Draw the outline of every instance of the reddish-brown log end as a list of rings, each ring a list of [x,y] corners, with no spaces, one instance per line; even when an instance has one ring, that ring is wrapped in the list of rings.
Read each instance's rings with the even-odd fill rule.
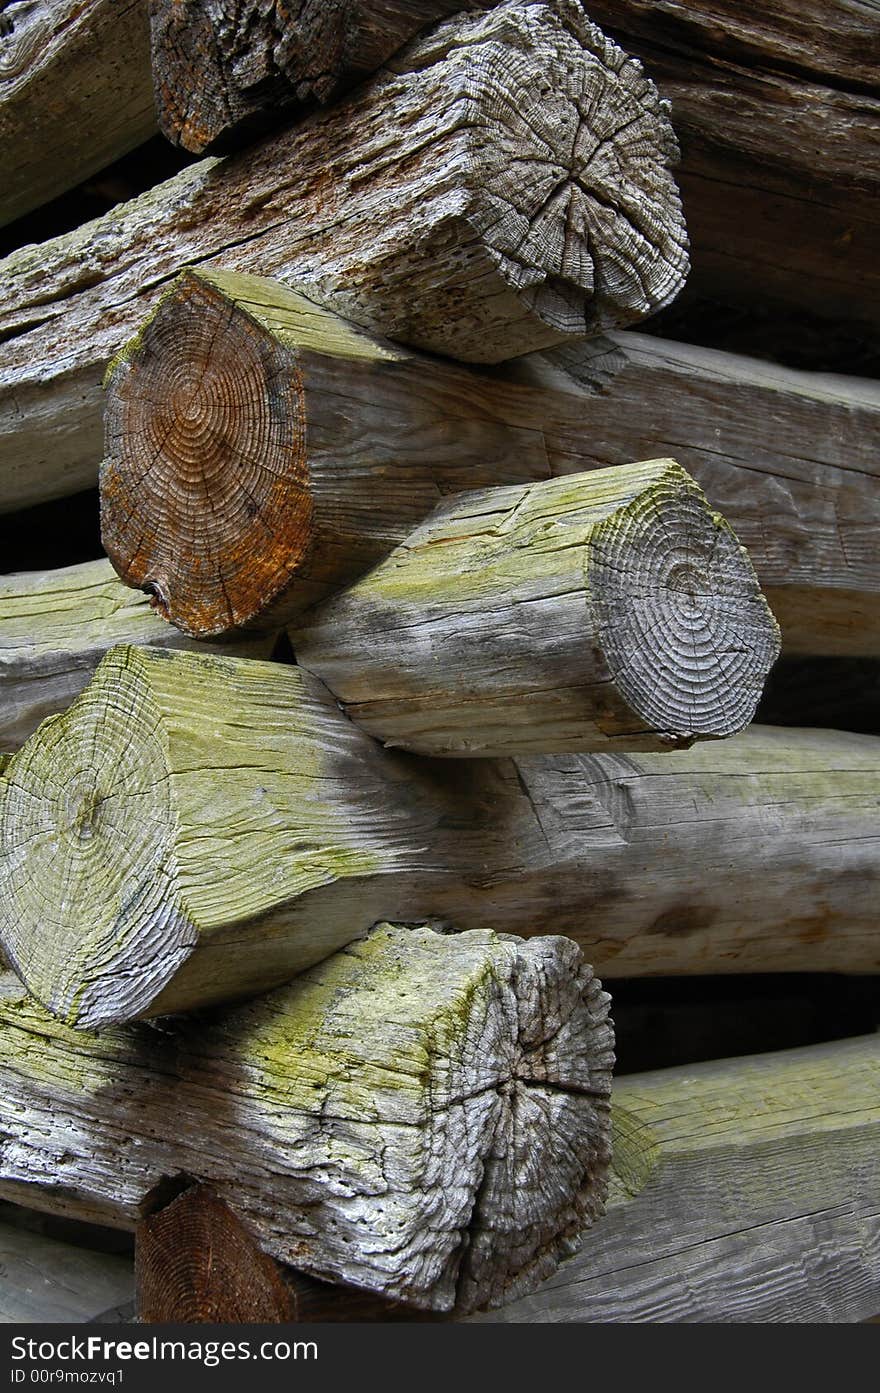
[[[143,1323],[282,1323],[296,1320],[296,1301],[275,1261],[264,1253],[240,1219],[207,1185],[192,1184],[164,1207],[140,1220],[136,1235],[136,1286],[138,1319]]]
[[[202,637],[225,633],[252,622],[288,584],[309,548],[312,520],[303,389],[296,351],[280,341],[240,306],[196,273],[184,272],[108,372],[104,463],[101,469],[101,524],[104,547],[123,581],[150,594],[155,609],[184,632]]]

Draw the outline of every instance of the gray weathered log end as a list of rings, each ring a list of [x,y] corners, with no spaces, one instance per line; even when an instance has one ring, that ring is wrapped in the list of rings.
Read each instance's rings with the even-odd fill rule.
[[[427,1309],[471,1311],[535,1289],[603,1210],[610,1156],[610,1093],[614,1046],[608,998],[574,944],[564,938],[517,939],[485,931],[441,935],[428,928],[383,925],[278,992],[208,1020],[178,1021],[159,1031],[141,1025],[92,1035],[54,1022],[8,977],[0,990],[0,1054],[9,1119],[0,1138],[0,1193],[16,1199],[26,1183],[33,1204],[133,1228],[162,1179],[184,1175],[211,1186],[271,1256],[327,1280],[349,1283]]]
[[[356,585],[312,614],[291,635],[299,663],[320,677],[359,725],[386,744],[423,754],[469,756],[670,748],[699,738],[728,736],[750,723],[779,646],[779,635],[747,555],[724,520],[710,510],[699,488],[673,460],[654,460],[513,488],[467,493],[447,503]]]

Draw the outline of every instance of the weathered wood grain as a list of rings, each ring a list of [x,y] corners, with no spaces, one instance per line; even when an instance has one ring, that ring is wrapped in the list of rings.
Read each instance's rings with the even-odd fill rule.
[[[286,980],[383,920],[438,921],[468,929],[495,924],[505,931],[569,933],[612,976],[778,970],[877,972],[880,960],[876,905],[880,866],[876,739],[866,736],[753,727],[738,736],[670,754],[525,756],[510,760],[435,761],[385,750],[351,723],[319,682],[299,668],[166,650],[119,648],[104,659],[88,688],[64,715],[50,718],[11,760],[0,784],[0,940],[7,957],[39,1000],[71,1023],[87,1026],[181,1010],[254,992]]]
[[[672,103],[676,129],[682,142],[681,186],[694,250],[690,292],[764,307],[775,302],[858,325],[876,347],[880,320],[880,240],[873,211],[880,186],[880,101],[876,57],[880,40],[880,11],[874,0],[786,0],[772,6],[743,5],[737,0],[599,0],[589,5],[591,16],[645,62],[646,68]]]
[[[23,573],[0,577],[0,748],[10,751],[19,747],[46,717],[66,709],[87,683],[102,657],[119,643],[197,649],[204,647],[163,622],[152,610],[146,597],[121,584],[106,558],[49,572]],[[241,635],[233,645],[208,645],[207,652],[225,651],[243,657],[268,658],[273,642],[270,634]]]
[[[134,1286],[131,1262],[125,1257],[99,1252],[5,1224],[0,1224],[0,1323],[78,1323],[92,1321],[104,1311],[128,1300]]]
[[[296,1299],[285,1283],[280,1267],[262,1249],[235,1212],[207,1185],[192,1183],[167,1203],[142,1217],[136,1226],[135,1272],[137,1320],[141,1323],[284,1323],[296,1319]]]
[[[292,614],[362,574],[417,527],[443,495],[650,458],[659,450],[680,460],[744,541],[782,630],[786,651],[880,653],[880,560],[873,533],[880,526],[875,439],[880,423],[880,394],[873,384],[778,369],[756,361],[624,333],[521,360],[492,376],[419,355],[363,332],[268,278],[186,272],[115,364],[108,381],[106,462],[102,470],[104,542],[120,573],[134,585],[151,587],[176,625],[194,632],[218,632],[255,619],[276,598],[271,623]],[[195,385],[176,398],[180,374]]]
[[[786,654],[867,656],[880,653],[880,574],[874,536],[880,521],[877,438],[880,427],[880,390],[874,381],[795,371],[752,359],[627,332],[529,357],[514,369],[526,382],[584,392],[582,429],[598,464],[618,464],[656,452],[670,453],[696,478],[715,507],[727,517],[750,554],[767,598],[782,628]]]
[[[16,443],[24,400],[46,428],[77,400],[81,420],[97,410],[100,374],[182,265],[210,262],[310,281],[351,318],[407,342],[458,357],[492,362],[647,314],[674,298],[687,272],[686,238],[671,168],[677,149],[667,110],[636,64],[603,37],[572,0],[508,0],[490,13],[455,16],[403,51],[388,68],[343,102],[232,159],[203,161],[103,217],[42,245],[22,248],[0,263],[5,298],[0,317],[0,435],[10,454],[0,453],[0,478],[24,468]],[[4,507],[24,506],[24,482],[15,505],[8,484],[2,490]]]
[[[389,558],[290,632],[298,662],[325,682],[354,722],[387,745],[430,755],[471,756],[674,748],[699,738],[728,736],[751,722],[768,672],[779,653],[779,631],[763,597],[748,556],[725,521],[707,507],[704,495],[675,461],[655,460],[512,488],[472,491],[440,506]]]
[[[880,1037],[873,1035],[854,1040],[617,1078],[613,1094],[614,1159],[607,1213],[574,1256],[538,1292],[481,1318],[513,1322],[848,1323],[866,1320],[876,1312],[880,1285]]]
[[[149,23],[144,0],[14,0],[4,5],[0,19],[0,146],[3,150],[3,178],[0,184],[0,226],[13,220],[67,190],[148,139],[157,129],[150,74]]]
[[[455,12],[484,7],[479,0],[304,0],[282,6],[264,0],[149,0],[152,61],[157,110],[161,130],[170,140],[197,154],[231,149],[280,121],[294,109],[317,101],[326,102],[376,69],[421,29]]]
[[[455,935],[385,925],[275,994],[213,1018],[93,1033],[70,1031],[28,1000],[19,984],[7,975],[0,993],[0,1062],[10,1114],[0,1138],[0,1194],[17,1199],[26,1191],[33,1205],[132,1228],[161,1180],[181,1175],[206,1183],[239,1216],[267,1253],[306,1271],[402,1299],[422,1308],[471,1310],[534,1289],[602,1210],[610,1152],[610,1092],[613,1042],[606,995],[574,945],[562,937],[523,941],[485,931]]]

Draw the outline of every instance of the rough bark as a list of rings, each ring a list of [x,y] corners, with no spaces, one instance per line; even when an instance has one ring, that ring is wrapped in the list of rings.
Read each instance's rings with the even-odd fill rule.
[[[190,1184],[179,1195],[141,1219],[136,1226],[136,1292],[137,1318],[140,1323],[284,1323],[296,1319],[296,1302],[277,1265],[262,1249],[234,1211],[208,1185]]]
[[[880,1137],[880,1036],[871,1036],[780,1053],[714,1062],[615,1079],[613,1104],[614,1162],[606,1217],[586,1238],[578,1254],[535,1294],[509,1304],[490,1319],[513,1322],[831,1323],[864,1321],[876,1313],[880,1280],[880,1207],[878,1203],[877,1160]]]
[[[531,357],[515,367],[524,381],[583,393],[582,429],[597,464],[611,465],[656,453],[671,453],[699,482],[715,507],[724,513],[749,552],[765,594],[782,629],[785,653],[854,656],[880,654],[880,573],[874,540],[880,520],[876,440],[880,422],[880,392],[876,383],[831,375],[791,371],[738,355],[697,348],[632,333],[624,333]]]
[[[740,735],[672,754],[531,756],[509,760],[435,761],[385,750],[353,725],[318,681],[298,668],[162,650],[120,648],[104,659],[90,685],[66,714],[49,719],[8,764],[0,791],[0,936],[6,956],[38,998],[65,1020],[85,1026],[171,1012],[246,994],[285,980],[365,932],[378,920],[440,920],[466,929],[496,924],[505,931],[567,933],[616,976],[743,971],[877,971],[880,961],[876,916],[880,845],[876,815],[878,741],[866,736],[753,727]]]
[[[490,7],[479,0],[302,0],[283,7],[265,0],[247,0],[234,4],[227,0],[149,0],[154,87],[160,128],[171,141],[197,154],[231,149],[281,121],[296,108],[326,102],[377,69],[419,30],[455,12]]]
[[[672,104],[676,129],[682,141],[681,187],[695,256],[689,292],[766,307],[774,301],[856,324],[876,348],[880,321],[880,245],[874,213],[880,181],[880,102],[876,66],[880,13],[874,0],[811,0],[804,6],[790,0],[771,6],[744,6],[737,0],[598,0],[589,6],[591,16],[638,56]]]
[[[679,197],[669,168],[677,152],[667,111],[637,65],[604,39],[576,4],[510,0],[487,15],[456,16],[404,51],[389,68],[342,103],[232,159],[203,161],[101,218],[51,242],[21,249],[0,263],[5,302],[0,319],[0,433],[10,448],[10,479],[23,467],[15,442],[24,402],[46,427],[73,399],[97,412],[100,374],[181,265],[220,260],[231,269],[293,276],[329,295],[348,316],[395,338],[461,358],[495,361],[650,313],[674,297],[686,276],[687,258]]]
[[[110,371],[103,508],[104,542],[122,575],[132,584],[153,586],[175,624],[196,632],[216,632],[255,618],[277,596],[272,623],[358,577],[424,520],[441,495],[626,462],[664,452],[681,460],[745,542],[791,652],[880,651],[880,569],[873,531],[880,525],[874,440],[880,420],[880,395],[871,384],[785,371],[745,359],[627,334],[525,359],[494,376],[430,359],[366,334],[269,279],[186,272]]]
[[[3,150],[3,179],[0,188],[0,224],[8,223],[76,185],[153,135],[156,125],[149,65],[149,26],[144,0],[54,0],[50,3],[16,0],[4,5],[0,19],[0,146]]]
[[[703,494],[674,461],[655,460],[526,486],[470,492],[442,505],[388,559],[290,633],[299,663],[324,681],[356,724],[385,744],[429,755],[474,756],[619,750],[662,749],[732,734],[749,724],[779,649],[778,632],[747,555],[724,520],[709,511]]]
[[[62,1027],[32,1003],[11,976],[2,985],[0,1051],[9,1118],[0,1141],[0,1193],[46,1208],[131,1228],[162,1178],[184,1175],[213,1187],[270,1255],[316,1275],[397,1297],[423,1308],[471,1310],[534,1289],[602,1210],[610,1152],[610,1087],[614,1045],[607,998],[575,946],[561,937],[523,942],[486,931],[457,935],[383,925],[362,942],[334,956],[281,991],[212,1019],[126,1028],[95,1035]]]
[[[108,561],[104,559],[52,571],[0,577],[0,750],[16,750],[47,716],[65,710],[88,682],[102,657],[118,643],[199,650],[260,658],[268,657],[272,644],[271,635],[242,635],[235,644],[202,646],[165,623],[151,610],[148,599],[120,583]]]

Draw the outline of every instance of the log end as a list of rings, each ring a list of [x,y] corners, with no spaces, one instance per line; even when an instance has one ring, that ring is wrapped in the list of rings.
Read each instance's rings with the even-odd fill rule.
[[[701,489],[675,461],[657,461],[657,480],[607,517],[594,532],[588,564],[588,583],[599,647],[619,694],[646,730],[657,732],[670,745],[686,745],[701,737],[726,737],[744,728],[753,718],[768,673],[780,653],[780,630],[762,592],[749,556],[724,518],[709,507]]]
[[[244,626],[284,588],[309,548],[312,509],[306,455],[304,404],[295,348],[261,324],[243,302],[226,294],[211,278],[187,271],[172,286],[138,334],[111,365],[107,375],[106,448],[100,476],[102,541],[121,580],[148,593],[157,612],[188,634],[205,638]]]
[[[0,939],[6,956],[33,996],[69,1025],[89,1027],[138,1016],[185,961],[196,943],[196,932],[185,911],[178,890],[166,741],[136,649],[117,649],[102,662],[92,682],[67,713],[49,718],[6,766],[0,790]]]
[[[482,65],[478,101],[483,119],[474,125],[474,206],[469,214],[499,272],[531,314],[546,325],[545,346],[635,322],[669,304],[683,288],[689,269],[688,242],[680,194],[671,171],[680,156],[667,105],[636,59],[627,55],[586,18],[579,4],[510,6],[473,22],[476,35],[481,25],[494,35]],[[484,124],[496,128],[497,138],[488,142],[482,134]],[[491,362],[489,344],[478,358]]]

